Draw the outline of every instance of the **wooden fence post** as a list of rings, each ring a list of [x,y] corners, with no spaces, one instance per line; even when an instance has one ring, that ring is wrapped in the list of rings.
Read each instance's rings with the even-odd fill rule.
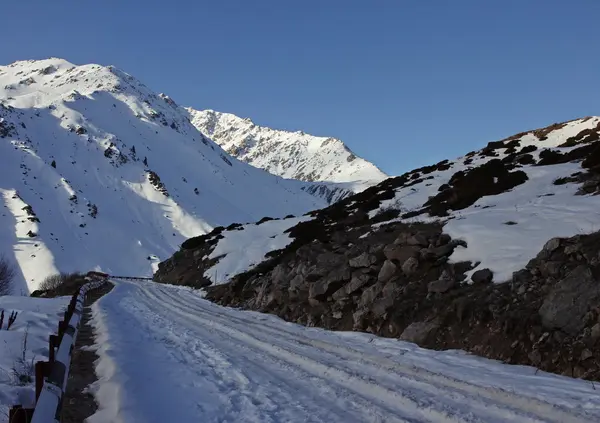
[[[59,345],[58,340],[58,335],[50,335],[49,338],[49,363],[53,363],[55,360],[55,354],[56,352],[55,347],[56,349]]]
[[[42,390],[45,379],[48,376],[50,363],[41,361],[35,362],[35,392],[36,404]]]
[[[21,405],[17,405],[9,409],[9,423],[30,423],[32,419],[34,409],[24,409]]]

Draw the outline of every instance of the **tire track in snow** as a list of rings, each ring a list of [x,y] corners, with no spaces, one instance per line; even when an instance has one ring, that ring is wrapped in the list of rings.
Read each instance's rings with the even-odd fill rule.
[[[410,410],[410,414],[421,421],[489,422],[494,421],[531,421],[580,422],[589,421],[571,411],[531,398],[526,398],[498,389],[491,389],[470,384],[418,368],[405,366],[384,357],[374,357],[347,347],[341,347],[324,341],[311,339],[261,321],[240,318],[230,314],[223,316],[224,309],[200,299],[196,302],[176,294],[182,292],[164,287],[141,290],[150,302],[167,308],[184,319],[205,325],[222,336],[227,336],[245,348],[250,348],[279,360],[318,378],[328,377],[329,383],[335,383],[374,403],[403,412]],[[311,348],[335,356],[336,361],[343,363],[348,360],[365,364],[361,368],[369,371],[368,378],[396,382],[387,387],[369,382],[349,368],[320,363],[314,359],[297,353],[298,345],[304,353]],[[249,326],[256,329],[249,332]]]
[[[133,316],[137,316],[141,323],[148,325],[141,330],[152,332],[163,332],[177,335],[164,338],[157,338],[156,341],[168,344],[169,354],[201,379],[216,380],[220,396],[228,399],[226,406],[220,412],[222,418],[216,421],[239,421],[239,416],[243,416],[243,421],[277,422],[282,421],[296,421],[299,413],[303,416],[310,416],[310,422],[330,422],[334,421],[353,422],[368,421],[369,419],[358,419],[347,410],[311,393],[306,386],[275,373],[270,366],[252,362],[239,355],[239,348],[235,350],[233,356],[224,353],[232,344],[219,343],[215,333],[189,323],[189,318],[184,322],[173,318],[173,311],[169,308],[167,315],[159,315],[154,311],[162,309],[163,304],[157,304],[154,300],[146,301],[142,298],[142,305],[129,301],[125,304],[127,308],[134,311]],[[389,420],[386,415],[383,419],[369,421],[411,421],[409,420]],[[206,409],[199,409],[201,414],[206,414]],[[258,379],[257,383],[251,382],[253,378]],[[267,380],[268,386],[261,386]]]
[[[285,329],[285,325],[273,325],[266,321],[235,316],[231,313],[224,316],[223,311],[227,309],[197,297],[199,301],[192,301],[189,296],[175,295],[184,292],[165,287],[158,289],[162,296],[168,296],[173,307],[181,309],[181,304],[203,316],[208,321],[219,321],[220,323],[242,331],[249,326],[257,328],[252,333],[257,336],[267,332],[274,336],[268,339],[277,345],[285,339],[290,343],[307,346],[307,352],[312,348],[335,355],[340,360],[356,361],[366,365],[360,367],[361,371],[369,369],[369,365],[378,370],[384,370],[386,374],[380,372],[372,375],[380,381],[387,374],[399,374],[405,380],[412,380],[431,395],[455,395],[459,392],[464,395],[462,399],[476,400],[480,401],[487,400],[483,405],[486,411],[490,412],[490,406],[500,412],[499,417],[506,417],[507,411],[513,410],[520,419],[529,418],[533,421],[564,422],[588,422],[592,420],[571,409],[545,402],[536,398],[528,397],[498,388],[492,388],[469,383],[413,365],[406,365],[384,356],[377,356],[359,351],[347,345],[341,346],[317,339],[310,338],[300,333]],[[153,288],[152,293],[158,292]],[[235,326],[234,321],[240,325]],[[498,405],[505,407],[500,409]],[[154,294],[156,299],[160,298]]]

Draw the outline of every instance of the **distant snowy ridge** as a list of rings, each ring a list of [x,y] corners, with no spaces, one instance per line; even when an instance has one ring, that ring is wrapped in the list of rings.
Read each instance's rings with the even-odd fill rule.
[[[342,182],[364,181],[368,183],[352,188],[357,191],[389,177],[373,164],[355,155],[341,140],[335,138],[313,136],[300,131],[293,132],[273,129],[257,125],[248,118],[244,119],[232,114],[208,110],[199,111],[187,107],[192,124],[223,147],[231,155],[256,167],[264,169],[273,174],[283,177],[312,182],[317,181]]]
[[[0,67],[0,168],[2,184],[0,190],[3,209],[0,213],[0,252],[19,265],[17,292],[34,290],[46,275],[59,271],[88,270],[95,268],[117,274],[150,275],[159,260],[170,256],[185,239],[205,233],[220,225],[257,220],[264,216],[298,215],[326,205],[326,201],[305,192],[306,182],[282,179],[233,158],[190,123],[187,113],[165,94],[157,95],[132,76],[111,66],[90,65],[76,66],[64,60],[52,58],[38,61],[22,61]]]

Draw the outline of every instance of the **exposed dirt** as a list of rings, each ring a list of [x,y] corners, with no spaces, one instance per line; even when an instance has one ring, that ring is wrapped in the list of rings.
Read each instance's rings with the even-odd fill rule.
[[[83,314],[83,318],[72,357],[67,387],[63,400],[61,423],[82,423],[97,410],[97,405],[92,394],[86,390],[93,382],[97,381],[97,377],[95,373],[95,361],[99,358],[94,351],[87,350],[96,343],[92,327],[90,323],[91,317],[91,305],[101,297],[110,292],[114,286],[112,283],[108,283],[102,287],[92,291],[87,296]]]

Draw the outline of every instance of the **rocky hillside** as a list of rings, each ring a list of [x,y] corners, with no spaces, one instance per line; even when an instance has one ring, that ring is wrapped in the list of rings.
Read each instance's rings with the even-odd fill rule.
[[[404,339],[432,348],[458,348],[511,363],[530,364],[549,371],[599,380],[600,368],[596,360],[600,343],[600,309],[596,308],[600,293],[600,214],[600,118],[590,117],[518,134],[451,161],[447,160],[394,177],[329,207],[299,217],[262,221],[249,225],[233,224],[201,237],[189,239],[172,258],[160,264],[155,277],[161,281],[208,287],[208,298],[220,303],[268,312],[299,323],[343,330],[359,330]]]
[[[373,164],[355,155],[341,140],[329,137],[316,137],[300,131],[292,132],[258,126],[248,118],[244,119],[231,114],[207,110],[199,111],[188,108],[191,121],[197,128],[223,147],[229,154],[245,162],[279,176],[306,181],[348,182],[363,181],[369,185],[379,182],[388,176]],[[367,187],[360,185],[354,188],[355,193]]]
[[[249,222],[265,216],[283,216],[324,206],[328,203],[304,191],[310,184],[277,177],[233,158],[189,122],[188,114],[166,95],[156,94],[132,76],[115,68],[96,65],[77,66],[60,59],[23,61],[0,67],[0,168],[2,182],[0,198],[3,208],[0,214],[0,252],[19,265],[17,293],[36,289],[42,278],[58,271],[86,270],[97,268],[113,274],[151,274],[159,260],[169,257],[185,239],[209,232],[215,227],[236,221]]]

